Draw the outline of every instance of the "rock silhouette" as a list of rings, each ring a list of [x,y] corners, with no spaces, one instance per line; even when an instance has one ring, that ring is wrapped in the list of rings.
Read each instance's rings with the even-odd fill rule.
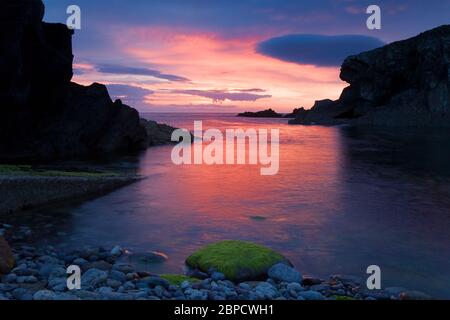
[[[120,100],[112,101],[105,86],[95,83],[87,87],[70,82],[73,76],[72,31],[62,24],[53,24],[42,22],[44,14],[44,6],[41,0],[9,0],[2,1],[0,13],[1,24],[0,31],[0,98],[1,104],[0,131],[0,161],[24,161],[92,157],[114,153],[142,149],[154,143],[135,109],[125,105]],[[170,130],[165,129],[164,138],[158,137],[158,141],[170,141]]]
[[[337,101],[328,100],[318,101],[307,114],[301,114],[290,124],[322,124],[329,125],[347,123],[362,125],[389,126],[450,126],[450,25],[444,25],[407,40],[395,42],[381,48],[348,57],[342,65],[340,77],[351,85],[342,92],[341,97]]]
[[[279,118],[283,117],[283,115],[276,112],[272,109],[267,109],[267,110],[255,112],[246,112],[238,114],[238,117],[261,118]]]

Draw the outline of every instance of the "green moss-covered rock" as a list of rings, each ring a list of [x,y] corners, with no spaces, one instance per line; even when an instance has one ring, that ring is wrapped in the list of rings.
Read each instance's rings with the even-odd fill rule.
[[[285,263],[291,265],[285,257],[269,248],[253,243],[241,241],[224,241],[209,245],[199,250],[186,259],[186,264],[193,269],[197,269],[203,272],[208,272],[212,269],[224,274],[226,278],[232,281],[238,282],[261,279],[267,276],[268,270],[274,265],[280,263]]]
[[[200,281],[199,279],[179,274],[164,274],[160,275],[160,277],[168,281],[171,285],[175,285],[180,286],[184,281],[188,281],[191,283],[195,283]]]

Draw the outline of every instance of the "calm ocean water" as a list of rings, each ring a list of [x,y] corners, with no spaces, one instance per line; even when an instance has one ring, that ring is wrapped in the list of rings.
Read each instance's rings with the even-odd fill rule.
[[[204,120],[204,128],[279,128],[281,132],[280,153],[280,173],[274,176],[260,176],[259,166],[174,166],[170,160],[171,146],[151,148],[139,158],[138,165],[126,159],[119,165],[137,169],[146,179],[100,198],[84,203],[45,211],[45,217],[55,225],[55,231],[41,240],[62,248],[86,245],[120,245],[136,252],[159,251],[166,253],[170,259],[164,264],[144,266],[150,271],[158,273],[182,272],[184,259],[198,247],[216,241],[227,239],[243,239],[267,245],[283,253],[304,273],[325,277],[331,274],[348,274],[366,277],[365,269],[374,263],[382,268],[382,286],[399,286],[420,290],[438,297],[450,298],[450,137],[447,132],[431,131],[420,132],[377,130],[368,131],[345,127],[288,126],[286,119],[243,119],[230,115],[198,114],[146,114],[145,117],[180,127],[192,129],[194,120]]]

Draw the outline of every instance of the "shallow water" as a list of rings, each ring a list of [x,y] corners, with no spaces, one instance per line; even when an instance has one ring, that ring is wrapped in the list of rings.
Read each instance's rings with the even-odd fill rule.
[[[194,120],[204,120],[204,127],[224,128],[279,128],[281,132],[280,153],[280,173],[274,176],[260,176],[259,166],[174,166],[170,160],[171,146],[151,148],[140,157],[137,169],[147,179],[87,203],[39,211],[44,222],[52,223],[51,232],[40,241],[67,248],[89,245],[111,246],[119,244],[136,252],[159,251],[166,253],[170,258],[166,263],[146,266],[149,271],[164,273],[182,271],[184,259],[196,248],[215,241],[226,239],[250,240],[267,245],[283,253],[303,272],[323,277],[337,273],[364,276],[367,266],[374,264],[381,266],[383,286],[400,286],[423,291],[437,297],[450,299],[450,133],[437,131],[423,131],[419,132],[376,130],[368,131],[347,127],[288,126],[286,119],[245,119],[227,115],[194,115],[154,114],[147,117],[181,127],[192,128]],[[119,165],[133,167],[133,162],[125,160]],[[34,211],[32,220],[39,216]]]

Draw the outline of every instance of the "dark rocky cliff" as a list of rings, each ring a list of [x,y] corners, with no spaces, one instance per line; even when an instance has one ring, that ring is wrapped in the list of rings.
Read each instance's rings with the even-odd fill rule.
[[[44,6],[41,0],[3,0],[0,5],[0,127],[0,161],[42,160],[91,157],[124,151],[137,150],[147,147],[152,141],[136,110],[123,104],[120,100],[112,101],[105,86],[97,83],[87,87],[70,82],[73,76],[72,31],[62,24],[50,24],[42,22],[44,14]],[[166,135],[166,140],[171,138]]]
[[[350,84],[343,92],[338,101],[327,100],[318,101],[308,113],[300,115],[289,123],[296,124],[324,124],[329,125],[347,123],[362,125],[391,126],[450,126],[450,25],[445,25],[421,34],[413,38],[393,43],[381,48],[349,57],[343,62],[340,78]]]

